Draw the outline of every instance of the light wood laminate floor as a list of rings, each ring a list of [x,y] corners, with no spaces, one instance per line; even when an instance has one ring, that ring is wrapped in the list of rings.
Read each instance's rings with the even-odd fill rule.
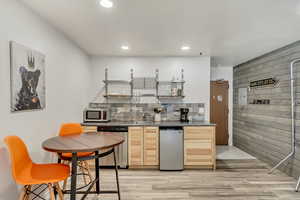
[[[187,170],[179,172],[163,172],[156,170],[120,170],[120,181],[122,200],[204,200],[208,199],[213,200],[300,200],[300,193],[293,192],[296,183],[295,179],[280,172],[270,175],[268,173],[268,166],[257,160],[227,160],[225,161],[218,161],[218,168],[215,172],[210,170]],[[115,184],[114,171],[110,170],[101,170],[101,176],[102,182],[101,189],[115,189]],[[110,200],[117,199],[117,195],[99,195],[101,196],[90,195],[87,199],[92,200],[97,199]],[[70,199],[66,194],[65,199]]]
[[[237,160],[256,159],[256,158],[245,152],[234,146],[222,145],[217,145],[216,148],[217,159],[220,160]]]

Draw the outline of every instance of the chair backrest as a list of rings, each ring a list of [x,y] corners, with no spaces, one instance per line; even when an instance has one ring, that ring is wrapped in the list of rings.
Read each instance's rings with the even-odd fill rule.
[[[28,152],[27,148],[23,141],[17,136],[9,136],[5,137],[4,141],[8,147],[8,148],[10,155],[13,176],[16,181],[21,177],[22,171],[24,169],[28,166],[30,166],[33,164]]]
[[[76,135],[82,134],[83,132],[82,126],[78,123],[65,123],[67,124],[62,124],[62,125],[60,129],[59,135],[61,136]]]

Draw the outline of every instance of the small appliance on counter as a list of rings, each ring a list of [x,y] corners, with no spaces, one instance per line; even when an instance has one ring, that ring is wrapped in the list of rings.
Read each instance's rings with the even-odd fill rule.
[[[188,108],[180,108],[180,121],[183,122],[189,122],[188,116],[189,110]]]
[[[154,108],[154,114],[155,112],[154,117],[154,121],[156,122],[160,122],[161,120],[161,113],[163,109],[164,108],[157,107],[159,108]]]
[[[176,87],[172,87],[174,88],[171,88],[171,96],[178,96],[178,89]]]
[[[110,113],[109,108],[87,108],[89,109],[85,109],[83,115],[83,121],[86,122],[106,122],[110,121]]]

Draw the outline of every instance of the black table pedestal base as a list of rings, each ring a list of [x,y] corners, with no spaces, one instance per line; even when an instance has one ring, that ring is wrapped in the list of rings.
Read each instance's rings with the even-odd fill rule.
[[[79,157],[78,158],[77,153],[72,153],[72,157],[71,159],[72,163],[71,182],[71,190],[63,191],[64,194],[70,194],[70,200],[76,200],[76,195],[79,194],[84,194],[80,200],[84,200],[88,194],[117,194],[118,196],[118,200],[121,200],[119,181],[118,170],[118,164],[117,164],[115,148],[112,148],[112,149],[106,152],[99,154],[99,151],[95,151],[95,155],[91,156],[83,157]],[[114,161],[114,165],[116,177],[117,190],[111,190],[101,191],[100,188],[100,173],[99,158],[107,156],[111,154],[112,153],[113,153]],[[95,172],[96,176],[94,180],[89,184],[85,187],[89,186],[87,190],[85,191],[79,191],[75,188],[77,188],[77,171],[78,161],[91,160],[95,158]],[[70,158],[64,158],[60,155],[59,161],[64,160],[70,160]],[[96,186],[96,191],[91,191],[91,190],[95,184]]]

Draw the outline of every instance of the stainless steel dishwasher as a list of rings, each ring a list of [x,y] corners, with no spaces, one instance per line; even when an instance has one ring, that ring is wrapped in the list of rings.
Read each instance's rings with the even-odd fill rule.
[[[124,126],[99,126],[98,129],[99,132],[110,132],[117,133],[124,137],[125,139],[124,143],[123,143],[116,148],[117,161],[118,161],[119,168],[127,168],[128,166],[128,150],[127,152],[128,146],[128,127]],[[100,167],[105,168],[110,168],[114,167],[114,163],[113,154],[109,154],[111,155],[104,157],[100,159]]]
[[[182,170],[184,169],[183,152],[183,131],[181,127],[161,127],[160,130],[160,170],[170,170],[168,171],[177,170]]]

